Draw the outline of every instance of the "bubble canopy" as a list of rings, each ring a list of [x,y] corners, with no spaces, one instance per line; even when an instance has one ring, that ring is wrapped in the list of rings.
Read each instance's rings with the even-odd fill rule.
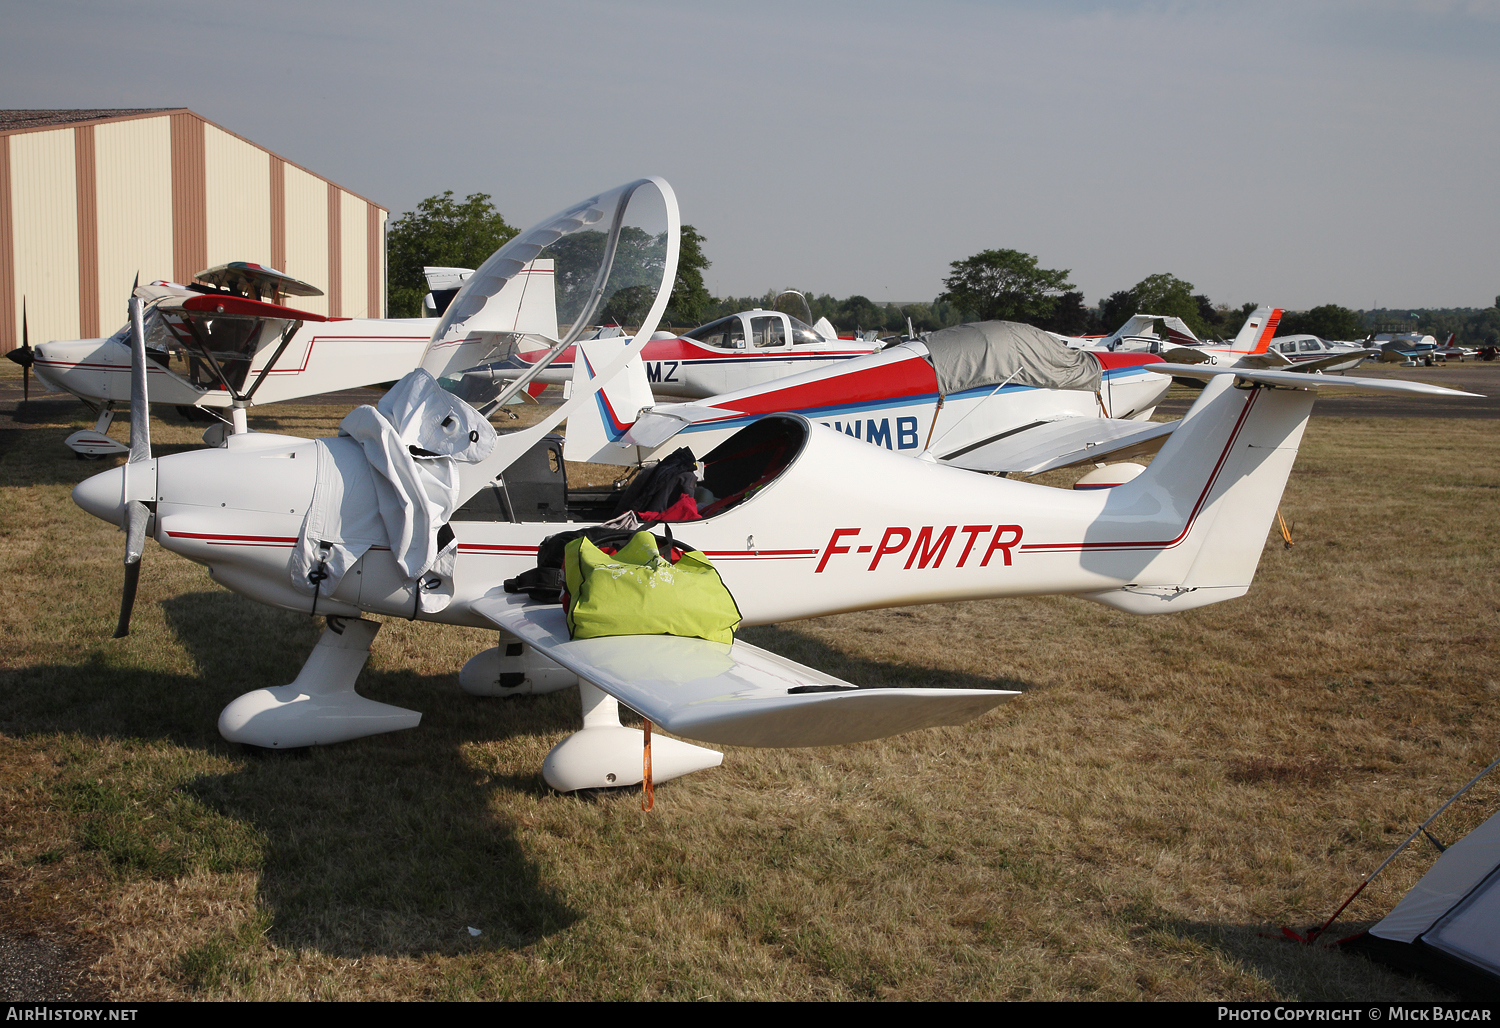
[[[514,396],[544,367],[595,324],[617,325],[638,339],[649,338],[664,311],[675,279],[680,221],[673,191],[666,182],[656,177],[641,179],[572,205],[523,232],[495,252],[464,282],[433,333],[421,365],[450,391],[486,414]],[[524,350],[528,360],[518,361],[515,356]]]

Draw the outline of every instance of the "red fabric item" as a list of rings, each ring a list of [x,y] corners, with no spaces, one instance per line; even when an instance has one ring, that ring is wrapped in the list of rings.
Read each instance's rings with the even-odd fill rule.
[[[640,512],[639,516],[645,521],[672,522],[699,520],[701,516],[694,498],[685,493],[664,512]]]

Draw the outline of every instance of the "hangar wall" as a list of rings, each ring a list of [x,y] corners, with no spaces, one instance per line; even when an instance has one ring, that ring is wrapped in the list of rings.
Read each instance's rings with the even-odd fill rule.
[[[321,288],[326,296],[299,299],[296,306],[333,317],[381,317],[386,309],[385,238],[388,210],[186,109],[128,110],[0,111],[0,354],[20,345],[23,301],[32,342],[104,335],[123,325],[131,282],[164,278],[184,282],[203,269],[236,259],[269,265]]]

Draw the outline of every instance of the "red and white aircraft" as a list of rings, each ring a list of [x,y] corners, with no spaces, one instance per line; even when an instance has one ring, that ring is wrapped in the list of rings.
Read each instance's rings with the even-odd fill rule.
[[[204,420],[220,419],[205,437],[219,443],[226,431],[243,432],[248,407],[398,379],[418,365],[436,319],[334,319],[280,305],[284,296],[321,296],[321,290],[268,267],[237,262],[202,271],[196,278],[207,286],[194,288],[161,281],[135,289],[144,302],[150,401],[202,412]],[[75,432],[64,442],[82,457],[129,452],[107,433],[118,406],[131,402],[130,325],[125,326],[108,338],[45,342],[32,349],[31,367],[47,390],[70,392],[100,412],[94,429]],[[555,319],[545,320],[550,308],[535,300],[520,310],[539,332],[556,334]],[[547,271],[527,269],[512,288],[523,292],[529,278]],[[227,408],[227,418],[208,411]]]
[[[995,322],[946,328],[923,341],[909,341],[826,368],[691,403],[655,404],[639,359],[596,394],[595,403],[569,419],[565,455],[571,461],[641,465],[683,445],[704,454],[767,413],[791,412],[867,443],[910,456],[925,456],[975,470],[1027,474],[1114,457],[1154,452],[1171,429],[1148,421],[1171,382],[1148,368],[1162,359],[1150,354],[1076,351],[1057,344],[1049,334],[1027,325]],[[584,355],[574,389],[588,382],[587,368],[602,366],[620,344],[599,341],[579,343]]]
[[[807,747],[856,741],[976,717],[1014,694],[1001,690],[862,688],[752,646],[660,635],[571,640],[561,607],[503,591],[501,583],[535,566],[539,543],[562,528],[597,524],[617,497],[569,488],[550,431],[583,408],[644,349],[671,293],[680,226],[674,195],[664,180],[646,178],[574,205],[507,243],[466,282],[432,335],[423,363],[380,402],[349,414],[338,437],[314,440],[250,432],[231,436],[225,446],[152,458],[145,409],[145,332],[137,301],[132,320],[135,394],[130,461],[78,485],[73,498],[85,510],[126,529],[127,576],[120,631],[126,630],[145,537],[209,568],[216,582],[261,602],[328,618],[323,635],[294,684],[254,689],[226,706],[218,725],[226,739],[268,748],[326,744],[417,725],[421,714],[360,698],[354,686],[380,624],[365,613],[495,629],[500,645],[474,658],[459,677],[465,689],[490,696],[578,687],[585,726],[549,753],[543,775],[559,791],[642,782],[642,734],[619,726],[617,700],[671,733],[711,744]],[[1288,372],[1154,363],[1153,371],[1202,377],[1209,384],[1148,469],[1128,484],[1090,492],[1058,490],[908,458],[793,414],[772,414],[755,421],[701,457],[704,484],[718,500],[706,517],[674,527],[717,564],[748,625],[861,609],[1004,596],[1068,593],[1134,613],[1168,613],[1234,598],[1248,590],[1319,386],[1465,395],[1421,383],[1355,380]],[[618,289],[638,286],[643,263],[654,270],[654,297],[632,340],[547,419],[498,437],[485,417],[529,383],[499,382],[475,358],[507,340],[472,321],[503,322],[515,309],[499,301],[508,283],[538,257],[553,257],[586,286],[560,313],[555,358]],[[651,756],[657,781],[721,763],[722,752],[659,738]],[[636,227],[660,243],[656,251],[619,260],[615,246],[623,229]]]
[[[823,318],[821,332],[782,312],[757,309],[731,315],[678,335],[656,331],[640,353],[646,378],[654,396],[700,398],[756,386],[802,372],[833,366],[876,350],[877,343],[839,339]],[[525,372],[549,351],[543,340],[522,339],[512,351],[491,359],[497,372]],[[577,353],[570,345],[533,379],[550,385],[571,382]],[[612,331],[606,328],[594,336],[604,337]],[[622,331],[612,335],[629,339]]]

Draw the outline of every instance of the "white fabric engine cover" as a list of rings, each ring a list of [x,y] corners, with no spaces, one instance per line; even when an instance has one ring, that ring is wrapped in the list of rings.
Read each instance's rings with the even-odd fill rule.
[[[459,504],[457,462],[472,463],[485,459],[494,447],[497,435],[486,419],[466,403],[441,388],[431,374],[419,368],[405,376],[373,407],[362,404],[341,421],[339,437],[318,440],[317,478],[313,497],[289,568],[295,585],[307,594],[314,591],[309,575],[319,569],[327,575],[319,582],[321,595],[331,596],[347,571],[371,546],[387,546],[418,594],[417,610],[430,613],[443,609],[451,598],[451,572],[457,544],[438,547],[438,532]]]

